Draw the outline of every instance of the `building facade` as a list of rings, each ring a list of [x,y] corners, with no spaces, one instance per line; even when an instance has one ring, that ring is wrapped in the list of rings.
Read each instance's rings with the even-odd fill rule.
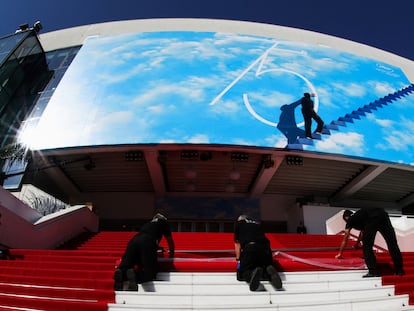
[[[15,143],[26,145],[30,156],[22,163],[4,163],[5,187],[11,190],[19,189],[23,183],[30,183],[70,204],[93,202],[104,224],[131,225],[147,218],[156,210],[166,211],[176,219],[178,230],[223,230],[240,213],[248,213],[268,224],[269,231],[291,231],[303,217],[301,206],[308,204],[339,207],[380,206],[399,212],[410,209],[413,201],[412,166],[411,120],[407,118],[414,106],[413,86],[414,66],[412,61],[354,42],[298,29],[244,22],[187,19],[154,19],[88,25],[39,35],[34,28],[1,38],[1,134],[3,148]],[[325,123],[322,133],[306,139],[300,101],[305,92],[314,93],[314,107]]]

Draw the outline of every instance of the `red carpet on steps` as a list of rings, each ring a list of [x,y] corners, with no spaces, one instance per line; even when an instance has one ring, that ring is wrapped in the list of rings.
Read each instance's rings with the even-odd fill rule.
[[[15,260],[0,260],[0,311],[15,308],[29,308],[43,310],[70,310],[99,311],[107,310],[107,303],[114,302],[115,295],[113,289],[113,272],[120,259],[128,241],[136,233],[132,232],[100,232],[89,237],[70,249],[44,250],[12,249]],[[268,234],[274,254],[275,263],[280,271],[310,271],[356,269],[361,269],[364,263],[361,250],[345,250],[345,260],[334,259],[343,236],[283,234]],[[176,246],[175,260],[171,260],[164,254],[160,253],[160,271],[195,272],[234,272],[236,268],[234,253],[233,233],[196,233],[173,233]],[[410,304],[414,304],[414,253],[404,253],[406,276],[392,276],[392,263],[389,253],[376,253],[385,285],[394,284],[396,294],[409,294]],[[165,240],[160,244],[166,248]]]

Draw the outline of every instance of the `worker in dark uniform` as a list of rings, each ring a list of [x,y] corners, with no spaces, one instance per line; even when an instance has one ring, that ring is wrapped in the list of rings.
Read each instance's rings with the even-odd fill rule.
[[[385,210],[381,208],[363,208],[354,213],[349,210],[345,210],[343,214],[343,218],[346,223],[345,234],[336,258],[342,258],[343,250],[346,246],[352,228],[360,230],[355,246],[358,247],[361,240],[363,244],[363,252],[366,265],[368,269],[368,273],[363,277],[375,277],[379,276],[376,259],[373,249],[376,233],[380,232],[386,242],[389,252],[394,264],[395,275],[404,275],[402,256],[397,241],[395,231],[391,223],[389,216]]]
[[[123,290],[123,281],[128,280],[128,290],[134,291],[138,290],[137,284],[139,284],[154,280],[158,271],[158,256],[157,252],[159,247],[159,243],[164,235],[168,244],[169,250],[169,256],[171,259],[174,255],[174,243],[170,229],[166,217],[158,213],[153,218],[151,221],[143,225],[138,234],[135,235],[128,243],[120,264],[116,270],[114,275],[115,285],[114,284],[115,290]],[[133,268],[137,266],[137,271]]]
[[[307,229],[303,222],[301,220],[297,228],[297,233],[300,234],[305,234],[307,233]]]
[[[271,284],[277,289],[282,289],[282,282],[273,264],[272,254],[270,246],[270,242],[264,233],[260,225],[255,221],[250,219],[245,215],[240,215],[235,223],[234,238],[236,259],[239,263],[237,274],[237,279],[240,281],[248,281],[251,292],[257,290],[262,279],[270,280]]]

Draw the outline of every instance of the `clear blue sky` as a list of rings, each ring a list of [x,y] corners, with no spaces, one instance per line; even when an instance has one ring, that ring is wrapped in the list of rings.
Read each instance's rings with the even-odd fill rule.
[[[336,36],[373,46],[399,55],[414,60],[414,41],[411,36],[414,28],[414,0],[377,1],[371,0],[353,0],[343,1],[321,0],[202,0],[74,0],[67,1],[54,0],[21,0],[17,1],[1,1],[0,37],[14,32],[20,24],[25,23],[32,25],[35,21],[40,20],[44,27],[43,32],[47,32],[65,28],[87,24],[119,20],[154,18],[213,18],[252,21],[306,29]]]

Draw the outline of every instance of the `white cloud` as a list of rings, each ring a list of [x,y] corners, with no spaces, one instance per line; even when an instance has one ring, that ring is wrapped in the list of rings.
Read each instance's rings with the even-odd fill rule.
[[[319,100],[319,109],[325,109],[329,107],[338,107],[338,99],[337,94],[333,93],[331,87],[332,86],[324,85],[319,85],[317,89],[317,93]]]
[[[338,83],[333,83],[332,85],[334,89],[342,91],[346,96],[353,97],[363,97],[366,93],[367,90],[365,86],[355,83],[342,84]]]
[[[199,41],[172,41],[162,46],[157,53],[160,53],[168,58],[180,59],[180,61],[191,62],[196,59],[197,60],[204,60],[213,58],[226,59],[235,57],[239,54],[228,53],[227,49],[222,49],[217,43],[210,38]]]
[[[414,132],[412,131],[408,132],[404,132],[400,130],[396,130],[389,132],[387,136],[384,136],[384,141],[388,142],[387,143],[387,144],[378,145],[381,146],[383,150],[391,149],[401,151],[407,151],[409,148],[409,146],[413,147],[413,138]]]
[[[305,59],[298,60],[299,55],[293,60],[289,62],[283,63],[283,66],[293,71],[300,72],[305,75],[309,77],[313,77],[317,76],[320,72],[331,72],[334,70],[346,71],[348,67],[348,64],[339,62],[329,58],[319,58],[311,57],[307,55]],[[303,63],[306,63],[307,66],[304,68]]]
[[[247,139],[242,138],[238,137],[240,138],[232,138],[233,144],[239,145],[252,146],[256,146],[260,145],[253,141],[245,140]]]
[[[177,107],[174,105],[152,105],[147,108],[147,112],[148,111],[154,114],[167,114],[174,110],[176,110]]]
[[[396,123],[394,121],[394,128],[386,129],[383,134],[383,143],[379,143],[375,146],[382,150],[391,150],[402,151],[406,152],[414,147],[413,139],[414,135],[414,121],[404,118],[402,118],[399,123],[399,128],[395,127]]]
[[[388,83],[381,81],[368,81],[368,85],[373,92],[375,92],[376,95],[382,97],[390,93],[396,92],[395,91],[395,89]]]
[[[210,107],[211,111],[216,114],[236,115],[236,113],[240,111],[242,107],[242,104],[234,101],[228,100],[223,100],[218,103],[218,104],[211,106]]]
[[[207,134],[196,134],[188,139],[189,144],[190,143],[197,144],[203,144],[208,143],[210,142],[209,137]]]
[[[272,135],[265,138],[266,145],[275,147],[276,148],[282,148],[286,147],[287,144],[286,137],[282,135],[274,134],[276,135]]]
[[[99,79],[103,82],[101,83],[110,84],[123,82],[136,76],[140,73],[146,70],[149,68],[148,64],[144,63],[142,63],[131,67],[129,70],[124,70],[120,71],[115,69],[109,69],[105,70],[105,72],[96,74],[98,75],[95,77]]]
[[[252,92],[248,93],[249,98],[250,98],[255,102],[267,108],[279,108],[284,105],[286,104],[290,104],[298,100],[299,99],[301,94],[299,94],[299,98],[294,98],[292,94],[289,94],[276,91],[270,91],[270,92],[263,94],[265,93],[260,93]]]
[[[160,143],[169,144],[178,143],[173,139],[162,139],[161,138]]]
[[[393,102],[393,105],[397,108],[409,110],[414,109],[414,94],[410,94],[410,95],[403,97],[399,99],[395,102]]]
[[[93,121],[88,123],[85,127],[83,134],[85,135],[84,139],[87,137],[91,137],[95,140],[97,136],[103,136],[102,133],[107,133],[110,128],[115,129],[121,126],[123,129],[127,123],[133,122],[139,125],[140,130],[147,127],[146,123],[144,119],[140,120],[134,117],[133,113],[130,111],[117,111],[113,112],[100,112],[97,116],[93,118]]]
[[[262,145],[271,146],[277,148],[282,148],[286,147],[287,143],[285,136],[280,134],[272,134],[262,139],[254,140],[248,140],[244,138],[240,137],[232,139],[232,143],[237,144],[235,145],[256,146],[264,146]]]
[[[390,130],[395,123],[395,121],[390,119],[381,119],[377,118],[375,114],[368,113],[366,116],[367,120],[373,123],[378,125],[386,130]]]
[[[158,103],[163,100],[163,96],[167,96],[169,102],[174,101],[174,96],[188,99],[197,100],[204,97],[203,89],[192,88],[180,85],[181,84],[172,84],[167,81],[164,82],[160,81],[153,82],[154,87],[150,88],[147,92],[138,94],[139,95],[134,98],[130,101],[137,105],[149,105],[155,102]],[[188,101],[184,101],[185,104]]]
[[[383,127],[387,128],[392,126],[394,121],[393,121],[389,119],[375,119],[375,122],[378,124],[382,127]]]
[[[317,150],[322,151],[333,153],[349,154],[353,154],[362,156],[364,149],[363,150],[364,142],[364,136],[358,133],[354,132],[347,133],[334,133],[328,138],[321,141],[314,140],[315,145]]]

